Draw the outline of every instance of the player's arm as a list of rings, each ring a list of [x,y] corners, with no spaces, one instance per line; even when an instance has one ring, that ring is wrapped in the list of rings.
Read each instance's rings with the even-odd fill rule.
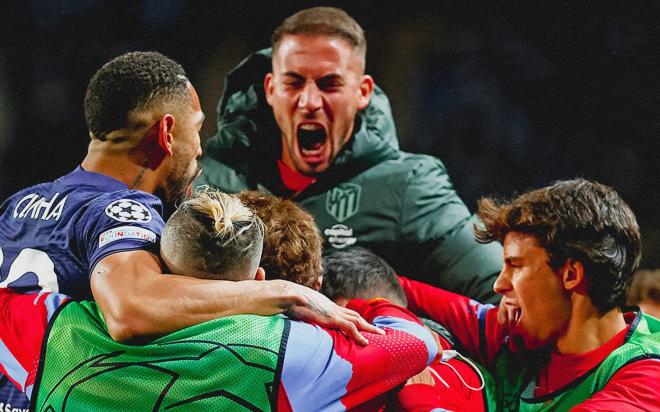
[[[42,342],[46,332],[49,320],[59,306],[69,299],[64,295],[55,293],[21,294],[7,288],[0,288],[0,344],[0,372],[6,376],[22,391],[29,395],[36,375]]]
[[[360,346],[339,332],[316,327],[292,321],[282,372],[282,384],[285,395],[294,410],[337,410],[350,409],[370,400],[394,388],[425,368],[437,355],[438,345],[428,330],[407,310],[383,300],[365,301],[353,300],[348,305],[374,324],[384,329],[386,335],[369,335],[370,345]]]
[[[411,172],[403,195],[402,216],[400,227],[403,238],[409,241],[426,245],[429,249],[422,265],[423,274],[431,283],[441,287],[486,303],[497,303],[499,298],[493,291],[492,286],[502,266],[502,249],[498,243],[481,244],[476,241],[472,228],[477,219],[469,211],[454,189],[446,170],[441,161],[425,157],[420,160]]]
[[[299,319],[342,330],[362,345],[367,341],[357,330],[379,332],[355,312],[338,306],[319,293],[303,286],[282,280],[264,281],[228,281],[208,280],[176,275],[163,275],[159,259],[150,252],[138,250],[111,254],[101,259],[94,267],[91,278],[92,292],[105,318],[110,335],[116,340],[121,341],[141,336],[161,335],[209,320],[225,316],[248,313],[262,315],[285,313]]]
[[[625,366],[615,373],[601,391],[597,392],[584,402],[571,409],[572,412],[602,411],[616,411],[635,410],[656,411],[660,410],[657,397],[660,392],[660,359],[645,359]]]
[[[498,308],[489,304],[482,304],[466,297],[451,292],[400,276],[399,281],[406,295],[409,309],[418,316],[429,318],[439,323],[449,330],[461,343],[470,355],[481,362],[487,362],[493,359],[494,355],[502,346],[507,330],[506,326],[497,321]]]

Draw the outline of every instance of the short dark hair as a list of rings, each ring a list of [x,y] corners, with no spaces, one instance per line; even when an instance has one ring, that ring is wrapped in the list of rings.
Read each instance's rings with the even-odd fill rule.
[[[640,262],[642,245],[640,232],[634,213],[613,188],[583,178],[557,182],[552,185],[525,193],[508,202],[485,198],[480,200],[478,214],[484,226],[475,226],[476,236],[480,242],[503,241],[508,232],[520,232],[533,236],[548,253],[550,266],[556,271],[570,258],[580,261],[585,267],[588,294],[595,307],[602,313],[625,305],[627,289]]]
[[[407,306],[406,297],[393,268],[377,255],[364,247],[355,246],[344,249],[333,249],[323,254],[324,269],[324,277],[321,292],[333,300],[340,298],[352,299],[357,298],[363,299],[384,298],[389,300],[393,303],[403,306]]]
[[[275,30],[271,37],[271,43],[274,54],[277,50],[284,35],[322,35],[344,39],[352,46],[353,50],[357,52],[363,60],[365,59],[367,43],[362,27],[350,16],[344,11],[340,9],[332,7],[314,7],[300,11],[285,19],[281,25]]]
[[[179,64],[157,52],[130,52],[115,58],[101,67],[92,78],[87,88],[84,103],[86,122],[92,137],[104,141],[107,133],[126,127],[131,113],[136,110],[150,109],[153,105],[171,101],[175,103],[192,100],[188,87],[188,81],[185,71]]]
[[[199,189],[183,202],[166,223],[161,241],[161,250],[164,260],[171,262],[171,270],[195,277],[230,280],[242,280],[253,274],[246,271],[258,268],[261,255],[265,228],[260,219],[235,196],[204,187]]]
[[[288,200],[254,191],[245,191],[238,194],[240,200],[257,214],[266,226],[266,232],[260,266],[264,268],[268,279],[285,279],[314,289],[317,284],[318,280],[322,273],[322,244],[323,240],[312,216],[294,203]]]

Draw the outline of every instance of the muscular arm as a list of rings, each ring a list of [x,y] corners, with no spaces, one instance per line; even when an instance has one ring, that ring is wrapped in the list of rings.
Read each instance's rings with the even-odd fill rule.
[[[292,322],[282,372],[282,383],[285,393],[280,393],[280,399],[286,397],[294,410],[339,410],[350,409],[371,400],[404,382],[410,377],[424,369],[437,354],[438,347],[430,332],[408,311],[384,300],[366,301],[353,300],[348,305],[387,332],[384,336],[369,335],[370,345],[360,347],[340,332],[311,326],[297,322]]]
[[[110,334],[115,340],[122,341],[140,336],[161,335],[219,317],[245,313],[268,315],[286,312],[298,318],[342,330],[362,344],[367,342],[357,329],[378,332],[353,311],[335,305],[320,294],[302,286],[281,280],[265,281],[245,281],[237,282],[199,279],[176,275],[163,275],[159,260],[155,255],[146,251],[131,251],[111,254],[101,259],[94,267],[91,278],[92,292],[106,320]]]

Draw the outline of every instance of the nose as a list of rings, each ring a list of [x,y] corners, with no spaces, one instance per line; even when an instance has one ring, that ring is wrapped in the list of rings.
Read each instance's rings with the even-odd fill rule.
[[[511,288],[511,284],[509,276],[507,272],[507,268],[505,266],[501,271],[498,276],[493,285],[494,292],[501,295],[512,289]]]
[[[299,96],[298,105],[299,108],[307,112],[311,113],[316,111],[322,107],[322,99],[321,92],[318,88],[315,83],[308,83],[304,88]]]

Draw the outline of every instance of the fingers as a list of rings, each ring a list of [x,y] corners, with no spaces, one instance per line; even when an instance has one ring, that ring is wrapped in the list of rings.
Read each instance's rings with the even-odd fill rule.
[[[364,346],[369,343],[368,339],[361,334],[358,329],[355,323],[348,321],[344,321],[340,328],[349,338],[353,340],[357,343]]]
[[[359,330],[370,333],[378,334],[381,335],[385,335],[385,331],[369,323],[364,319],[360,316],[358,314],[357,317],[355,321],[355,324]]]
[[[365,320],[356,312],[342,307],[342,311],[341,315],[343,319],[342,320],[347,322],[339,328],[346,333],[348,337],[362,345],[368,344],[368,339],[361,334],[360,331],[377,334],[385,334],[385,331],[369,323]]]
[[[355,311],[337,305],[326,297],[310,290],[304,290],[305,302],[301,301],[299,305],[294,305],[286,312],[289,316],[326,327],[340,330],[346,334],[349,338],[362,345],[368,344],[368,339],[359,331],[383,335],[385,331],[369,323],[365,320]]]

